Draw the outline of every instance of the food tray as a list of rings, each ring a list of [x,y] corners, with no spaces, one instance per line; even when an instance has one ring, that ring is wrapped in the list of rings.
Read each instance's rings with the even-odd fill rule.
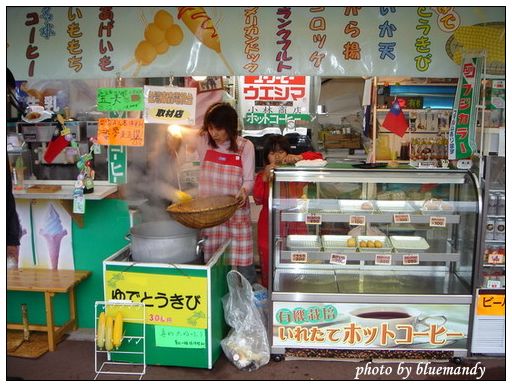
[[[355,238],[349,235],[322,235],[321,239],[322,241],[322,245],[325,251],[344,252],[344,251],[351,252],[355,252],[356,246],[351,247],[347,245],[347,241],[351,238]]]
[[[426,250],[430,248],[429,244],[427,242],[423,237],[415,236],[390,236],[390,240],[392,245],[397,251],[422,250]]]
[[[347,213],[351,214],[356,213],[373,213],[376,207],[374,202],[370,200],[338,200],[340,211],[343,213]],[[370,209],[366,209],[362,208],[363,203],[369,203],[373,207]]]
[[[338,205],[338,201],[335,199],[312,199],[308,200],[307,211],[309,213],[315,213],[336,212],[340,213],[340,209]]]
[[[394,201],[390,200],[388,201],[382,200],[378,200],[376,204],[377,209],[382,212],[389,212],[400,213],[407,212],[407,213],[411,212],[415,212],[417,210],[409,202],[405,201]]]
[[[356,238],[359,251],[364,252],[391,252],[392,248],[392,246],[387,236],[357,236]],[[377,248],[359,247],[361,241],[377,241],[377,240],[383,243],[383,247],[379,248]]]
[[[60,185],[45,185],[35,184],[37,185],[32,185],[27,187],[26,190],[27,193],[52,193],[60,191],[63,187]]]
[[[289,250],[319,251],[321,249],[320,238],[315,235],[287,235],[287,246]]]
[[[421,204],[421,212],[424,214],[430,214],[434,213],[435,214],[444,213],[448,214],[453,213],[454,207],[452,203],[441,200],[427,200]]]

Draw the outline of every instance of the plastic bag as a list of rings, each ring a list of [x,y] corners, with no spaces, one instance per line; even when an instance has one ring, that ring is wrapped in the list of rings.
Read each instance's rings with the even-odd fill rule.
[[[268,292],[265,287],[258,283],[254,283],[252,286],[254,297],[254,302],[262,318],[262,321],[265,327],[267,327],[268,317],[267,305],[268,303]]]
[[[225,295],[222,300],[224,309],[224,314],[227,324],[232,327],[229,333],[221,342],[221,346],[227,358],[239,369],[251,371],[255,370],[268,363],[270,359],[270,349],[266,330],[259,311],[254,302],[254,294],[250,284],[238,271],[232,270],[227,275],[227,281],[229,289],[229,294]]]

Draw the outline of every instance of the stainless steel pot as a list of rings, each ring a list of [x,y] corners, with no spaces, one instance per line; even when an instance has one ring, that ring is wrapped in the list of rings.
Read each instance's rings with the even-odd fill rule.
[[[130,233],[127,237],[131,242],[132,261],[139,262],[170,263],[189,263],[194,261],[199,257],[203,241],[205,240],[198,240],[198,230],[186,227],[175,221],[153,221],[139,224],[131,228]]]

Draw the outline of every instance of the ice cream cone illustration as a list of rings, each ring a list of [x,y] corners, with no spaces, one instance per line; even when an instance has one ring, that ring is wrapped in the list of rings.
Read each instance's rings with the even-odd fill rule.
[[[50,204],[45,220],[44,227],[40,229],[40,234],[44,237],[46,241],[50,259],[50,263],[51,269],[56,270],[58,266],[60,251],[61,241],[64,236],[67,235],[67,230],[64,229],[59,215],[55,209],[52,204]]]

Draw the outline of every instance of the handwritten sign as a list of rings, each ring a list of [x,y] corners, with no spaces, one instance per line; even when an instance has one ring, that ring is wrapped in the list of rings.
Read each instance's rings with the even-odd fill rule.
[[[144,114],[145,122],[152,123],[194,125],[196,112],[196,98],[197,90],[193,88],[154,86],[144,86],[145,109]]]
[[[345,255],[334,253],[332,253],[330,257],[330,263],[333,264],[345,265],[347,261],[347,256]]]
[[[155,326],[155,345],[158,347],[190,348],[191,349],[206,348],[206,330],[204,329],[185,328],[166,326]]]
[[[480,316],[486,315],[489,316],[505,316],[505,294],[479,294],[477,300],[476,314]]]
[[[104,145],[142,146],[144,145],[144,123],[143,119],[105,118],[99,118],[98,125],[97,139],[99,144]]]
[[[142,88],[97,88],[97,107],[98,111],[142,111],[144,108],[144,97]]]

